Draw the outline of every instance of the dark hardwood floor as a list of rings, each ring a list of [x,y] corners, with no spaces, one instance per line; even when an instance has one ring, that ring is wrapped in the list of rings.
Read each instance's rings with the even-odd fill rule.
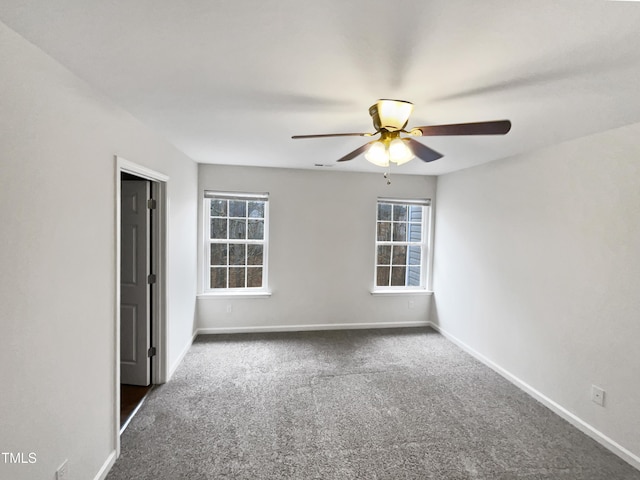
[[[137,407],[151,390],[153,385],[145,386],[137,386],[121,384],[121,428],[124,426]]]

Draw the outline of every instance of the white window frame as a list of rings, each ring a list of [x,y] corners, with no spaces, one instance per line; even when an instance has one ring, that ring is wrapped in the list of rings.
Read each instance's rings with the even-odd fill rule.
[[[376,202],[375,207],[375,237],[373,279],[373,286],[372,293],[417,293],[428,292],[430,279],[432,223],[432,209],[431,200],[426,198],[420,199],[410,199],[379,197]],[[421,247],[420,271],[420,282],[419,286],[412,286],[408,285],[398,286],[378,286],[377,281],[378,259],[378,246],[383,245],[397,245],[397,244],[409,246],[413,245]],[[378,241],[378,208],[380,204],[402,205],[409,206],[423,206],[421,225],[421,242],[394,242],[393,238],[389,241]]]
[[[268,280],[269,223],[269,193],[252,193],[205,190],[203,204],[204,262],[202,281],[204,295],[209,296],[262,295],[269,295]],[[257,244],[263,245],[262,283],[261,287],[210,288],[211,248],[212,243],[241,243],[246,245]],[[217,241],[211,238],[210,230],[211,214],[211,201],[217,198],[231,200],[264,201],[264,240],[237,239],[227,239],[223,241]]]

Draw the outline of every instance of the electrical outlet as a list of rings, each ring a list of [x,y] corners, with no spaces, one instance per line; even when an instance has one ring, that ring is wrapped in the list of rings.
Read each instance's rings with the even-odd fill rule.
[[[603,389],[595,385],[592,385],[591,396],[592,401],[597,404],[601,406],[604,406],[604,402],[605,392]]]
[[[413,309],[415,304],[413,300],[409,300],[408,303],[408,309]]]
[[[68,473],[68,461],[66,458],[63,463],[60,465],[56,471],[56,480],[69,480]]]
[[[226,312],[229,313],[233,312],[232,311],[232,306],[231,304],[227,304],[226,308]]]

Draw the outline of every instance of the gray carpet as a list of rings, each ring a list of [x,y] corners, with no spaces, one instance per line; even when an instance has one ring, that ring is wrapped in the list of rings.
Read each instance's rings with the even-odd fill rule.
[[[154,389],[122,437],[122,453],[106,480],[301,479],[335,480],[466,479],[640,480],[640,473],[431,329],[399,329],[199,336],[169,384]]]

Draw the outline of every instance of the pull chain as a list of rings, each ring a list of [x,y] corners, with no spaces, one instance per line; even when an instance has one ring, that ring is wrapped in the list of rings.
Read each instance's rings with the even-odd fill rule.
[[[387,180],[386,184],[389,185],[391,184],[391,180],[390,178],[391,174],[390,169],[390,165],[388,171],[384,173],[383,177]]]

